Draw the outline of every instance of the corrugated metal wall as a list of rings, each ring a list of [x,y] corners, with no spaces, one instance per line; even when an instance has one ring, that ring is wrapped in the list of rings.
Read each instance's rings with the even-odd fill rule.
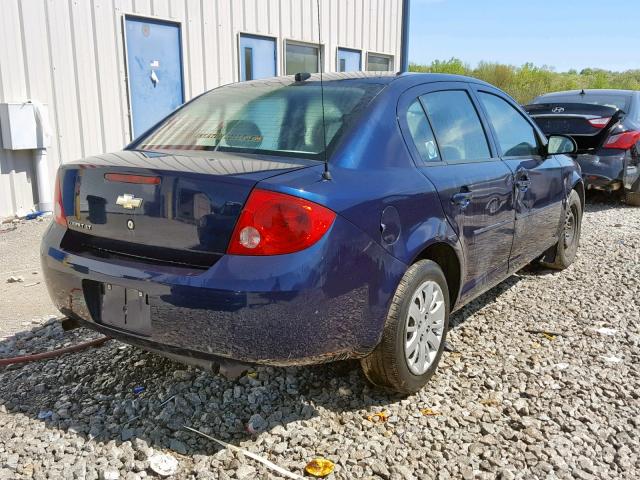
[[[316,0],[2,0],[0,19],[0,102],[22,102],[32,99],[48,105],[54,136],[49,152],[50,170],[52,176],[59,163],[98,153],[120,149],[130,141],[129,115],[122,29],[123,14],[135,14],[180,22],[182,27],[185,94],[186,100],[208,89],[238,80],[238,34],[242,32],[278,36],[278,74],[284,74],[284,39],[318,42],[318,14]],[[321,34],[324,47],[325,71],[335,71],[337,46],[363,49],[363,63],[368,51],[393,55],[395,68],[399,65],[401,41],[401,0],[321,0]],[[30,210],[37,199],[31,152],[0,150],[0,218]]]

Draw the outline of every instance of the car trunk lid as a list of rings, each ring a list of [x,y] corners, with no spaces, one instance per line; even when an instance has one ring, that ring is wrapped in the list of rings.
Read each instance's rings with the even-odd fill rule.
[[[541,103],[526,105],[524,108],[535,121],[546,135],[560,134],[569,135],[576,141],[579,153],[591,151],[599,147],[607,137],[612,127],[617,124],[623,114],[621,110],[613,107],[583,103]]]
[[[135,151],[123,151],[117,153],[92,157],[82,161],[64,165],[61,170],[61,188],[68,229],[63,245],[69,250],[107,257],[124,257],[153,262],[204,267],[210,266],[225,252],[236,221],[250,192],[259,181],[282,173],[316,164],[311,160],[284,159],[251,155],[236,155],[220,152],[214,154],[199,152],[184,154]]]

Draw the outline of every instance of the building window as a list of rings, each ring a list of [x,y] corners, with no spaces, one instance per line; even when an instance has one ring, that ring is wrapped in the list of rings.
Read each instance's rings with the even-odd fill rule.
[[[357,71],[361,70],[361,52],[358,50],[348,49],[342,48],[338,48],[337,53],[337,72],[344,72]]]
[[[303,72],[314,73],[319,72],[320,57],[319,52],[319,47],[317,46],[286,42],[286,53],[285,60],[286,66],[285,70],[287,75],[292,75]]]
[[[244,76],[243,80],[254,80],[253,71],[253,48],[249,47],[244,47]]]
[[[393,57],[386,55],[368,53],[367,58],[367,71],[393,71]]]
[[[276,76],[276,40],[272,38],[253,35],[240,34],[239,49],[240,80],[244,81],[272,77]]]

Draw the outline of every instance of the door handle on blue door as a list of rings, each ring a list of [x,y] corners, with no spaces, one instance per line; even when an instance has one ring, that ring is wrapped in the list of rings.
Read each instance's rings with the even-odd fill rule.
[[[458,205],[462,209],[464,209],[470,204],[472,196],[471,192],[467,191],[462,191],[455,194],[451,197],[451,202],[456,205]]]

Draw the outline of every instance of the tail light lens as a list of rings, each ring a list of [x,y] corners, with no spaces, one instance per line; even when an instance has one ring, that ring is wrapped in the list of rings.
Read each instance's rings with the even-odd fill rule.
[[[60,173],[58,172],[56,176],[55,182],[54,201],[54,221],[62,226],[67,227],[67,220],[63,205],[60,181]]]
[[[640,131],[630,131],[610,136],[604,144],[604,148],[613,149],[618,149],[627,150],[634,146],[640,139]]]
[[[591,124],[590,125],[596,128],[600,128],[600,129],[604,127],[610,122],[611,118],[612,117],[602,117],[600,118],[590,119],[587,121]]]
[[[275,255],[293,253],[307,248],[313,245],[329,230],[335,219],[336,214],[327,208],[304,199],[285,194],[265,190],[255,189],[250,195],[241,213],[226,253],[238,255]]]

